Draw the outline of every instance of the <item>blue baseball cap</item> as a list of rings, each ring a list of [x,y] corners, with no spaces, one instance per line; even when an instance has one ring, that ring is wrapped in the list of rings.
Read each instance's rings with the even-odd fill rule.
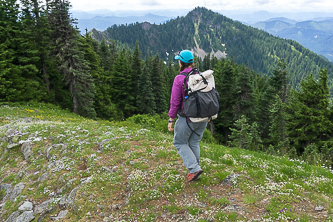
[[[177,55],[173,58],[177,60],[180,59],[182,62],[187,63],[193,63],[194,61],[194,57],[192,52],[188,50],[184,50],[182,51]]]

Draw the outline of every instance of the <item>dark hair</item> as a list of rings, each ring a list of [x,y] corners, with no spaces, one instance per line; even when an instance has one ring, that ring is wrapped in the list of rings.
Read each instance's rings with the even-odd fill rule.
[[[184,63],[183,61],[179,60],[181,65],[180,64],[179,72],[180,72],[189,67],[195,68],[194,67],[194,63],[193,62],[191,63]]]

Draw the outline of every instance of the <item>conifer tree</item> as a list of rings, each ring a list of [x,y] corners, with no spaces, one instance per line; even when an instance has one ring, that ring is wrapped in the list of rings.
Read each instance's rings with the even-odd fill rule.
[[[141,77],[142,73],[142,65],[141,52],[139,48],[139,42],[137,41],[134,49],[132,61],[131,66],[132,64],[132,72],[131,74],[133,91],[129,93],[133,93],[133,97],[135,97],[139,94],[142,89],[140,87],[144,87],[145,85],[141,83],[139,87],[138,80]],[[143,73],[146,75],[147,75],[147,73]],[[149,80],[149,76],[148,74],[148,78]]]
[[[36,55],[36,51],[30,43],[30,39],[31,33],[24,29],[23,23],[19,19],[20,14],[19,7],[15,0],[11,0],[0,2],[0,49],[0,101],[28,101],[33,99],[39,101],[43,96],[37,74],[36,62],[38,61],[38,57]]]
[[[133,88],[132,87],[132,82],[128,60],[125,55],[127,55],[124,48],[120,53],[117,59],[114,61],[112,73],[111,94],[111,99],[116,105],[118,109],[119,113],[119,118],[122,119],[130,117],[136,111],[136,107],[131,104],[135,104],[135,99],[130,92]]]
[[[243,115],[234,123],[234,127],[229,129],[232,131],[231,135],[229,137],[232,141],[232,145],[237,147],[240,149],[247,149],[250,145],[252,141],[251,128],[251,127],[248,123],[246,118],[245,115]]]
[[[96,113],[94,109],[94,105],[95,85],[92,77],[90,73],[90,69],[87,62],[85,61],[83,52],[81,50],[83,46],[80,40],[79,31],[73,27],[75,23],[74,19],[70,18],[69,10],[70,6],[68,0],[54,0],[48,4],[51,10],[50,20],[52,27],[52,37],[54,49],[54,52],[58,59],[57,69],[60,71],[61,77],[64,82],[69,88],[73,104],[73,111],[78,114],[92,118],[96,118]]]
[[[203,70],[207,70],[210,69],[211,64],[209,63],[211,62],[210,53],[208,53],[208,54],[204,56],[203,63]]]
[[[263,91],[263,95],[260,99],[259,103],[260,121],[260,127],[262,132],[263,132],[262,136],[267,142],[273,142],[276,146],[279,141],[276,140],[276,137],[270,141],[269,136],[270,129],[272,124],[277,124],[275,120],[272,119],[271,111],[273,108],[273,104],[277,102],[276,94],[281,102],[281,108],[287,101],[287,97],[290,90],[289,78],[289,74],[286,68],[287,65],[282,58],[277,65],[277,69],[274,69],[273,74],[268,79],[267,88]],[[285,132],[284,130],[284,134],[281,138],[283,143],[286,138]],[[281,123],[282,124],[285,120],[284,116],[279,116],[284,119]],[[271,123],[272,120],[276,123]]]
[[[138,112],[142,114],[154,114],[156,109],[155,99],[153,93],[152,84],[150,80],[149,75],[147,75],[148,71],[146,65],[144,65],[144,68],[142,73],[141,71],[138,81],[138,93],[136,99],[137,104]]]
[[[287,149],[288,143],[286,143],[287,137],[287,122],[286,118],[287,118],[285,107],[286,107],[286,103],[285,105],[277,94],[275,98],[275,102],[272,106],[270,113],[271,125],[270,123],[269,135],[271,139],[271,143],[284,155],[286,154],[288,150]]]
[[[329,93],[327,83],[327,70],[320,70],[319,79],[318,83],[314,78],[312,73],[303,80],[301,82],[301,91],[299,92],[293,89],[293,98],[288,107],[288,133],[291,143],[296,149],[299,154],[304,153],[304,148],[309,146],[311,144],[315,144],[319,149],[323,142],[328,140],[333,130],[333,125],[330,119],[331,111],[329,108]]]
[[[224,143],[228,141],[228,137],[231,133],[230,129],[233,125],[234,121],[234,107],[237,100],[236,99],[234,89],[235,79],[237,74],[235,66],[236,64],[231,61],[224,60],[220,60],[214,70],[214,75],[216,87],[220,95],[220,110],[217,119],[213,121],[215,126],[214,125],[216,132],[222,137],[218,139]]]
[[[256,119],[257,112],[257,108],[255,105],[255,97],[254,93],[253,84],[251,77],[254,74],[251,72],[249,72],[248,68],[244,67],[240,67],[240,69],[236,79],[235,86],[235,95],[237,99],[237,100],[234,107],[235,107],[234,113],[236,119],[240,119],[242,115],[245,115],[247,119],[248,119],[250,123],[254,122]]]
[[[100,64],[106,72],[107,72],[111,73],[112,69],[113,62],[114,58],[112,58],[111,51],[110,52],[110,47],[106,42],[105,38],[103,38],[103,39],[99,45],[99,48],[98,53],[101,59]]]
[[[151,65],[150,76],[152,84],[154,99],[155,97],[156,110],[154,111],[159,114],[163,112],[167,111],[167,103],[165,97],[165,81],[162,74],[162,69],[158,54],[152,60]]]
[[[99,56],[93,49],[93,41],[90,35],[87,32],[84,38],[83,36],[81,39],[83,46],[84,58],[88,63],[92,77],[93,77],[95,86],[96,86],[95,99],[94,108],[98,117],[100,118],[112,120],[117,118],[117,110],[115,105],[111,101],[111,97],[110,93],[111,89],[110,87],[111,79],[111,72],[105,72],[103,68],[100,65],[101,61]]]
[[[22,8],[22,21],[24,25],[25,33],[29,33],[30,40],[29,44],[33,45],[37,52],[37,56],[39,57],[38,63],[36,64],[38,71],[38,78],[43,79],[44,82],[43,87],[45,88],[48,95],[46,99],[51,102],[54,102],[51,94],[50,77],[50,66],[52,66],[52,58],[48,56],[52,50],[51,45],[50,35],[51,35],[49,22],[48,19],[48,13],[49,13],[45,7],[40,0],[21,0]]]
[[[253,122],[251,126],[250,132],[251,138],[250,148],[253,150],[259,150],[262,143],[261,136],[261,134],[259,130],[259,126],[258,126],[257,122]]]

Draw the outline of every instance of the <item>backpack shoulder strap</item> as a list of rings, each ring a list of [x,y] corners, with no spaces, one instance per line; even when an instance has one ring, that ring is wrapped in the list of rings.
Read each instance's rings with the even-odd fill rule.
[[[188,80],[190,75],[194,74],[199,73],[199,70],[197,68],[193,68],[189,73],[180,73],[181,75],[185,75],[184,81],[183,83],[183,87],[185,94],[186,96],[186,94],[189,90],[190,89],[186,89],[186,85],[187,81]]]

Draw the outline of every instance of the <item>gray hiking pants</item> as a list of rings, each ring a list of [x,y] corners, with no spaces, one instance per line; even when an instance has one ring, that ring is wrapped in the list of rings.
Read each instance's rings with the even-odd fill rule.
[[[204,131],[207,125],[207,122],[194,123],[190,122],[189,125],[195,133],[191,131],[186,122],[186,117],[180,117],[179,115],[174,127],[174,136],[173,143],[182,159],[186,168],[191,172],[189,173],[194,173],[202,169],[199,164],[200,152],[199,142],[201,141]]]

